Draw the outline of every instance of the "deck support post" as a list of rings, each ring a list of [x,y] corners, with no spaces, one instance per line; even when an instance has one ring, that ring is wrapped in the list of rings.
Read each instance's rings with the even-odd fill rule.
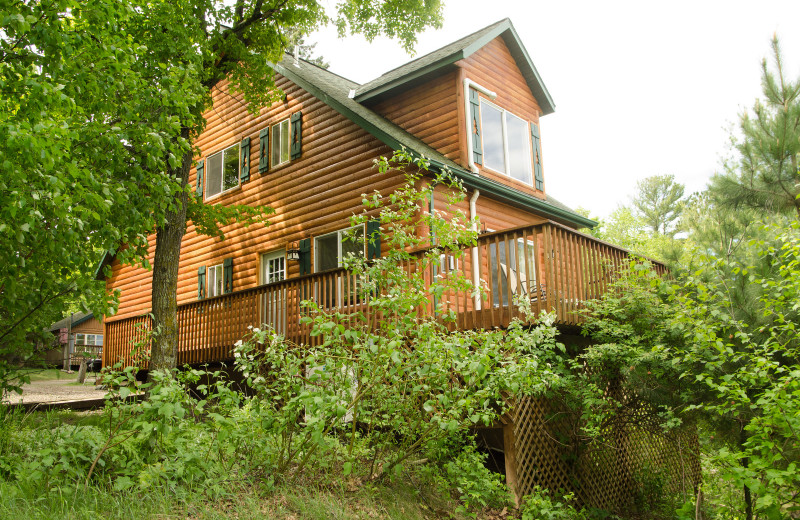
[[[515,423],[510,421],[503,425],[503,445],[505,469],[506,479],[506,483],[513,494],[516,508],[520,506],[521,497],[517,485],[516,439],[514,432]]]

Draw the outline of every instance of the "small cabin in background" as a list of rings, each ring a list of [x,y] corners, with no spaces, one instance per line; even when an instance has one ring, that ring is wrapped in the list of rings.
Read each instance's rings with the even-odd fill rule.
[[[104,334],[104,324],[91,313],[77,312],[51,325],[48,330],[53,334],[52,344],[43,346],[44,353],[43,360],[46,365],[69,368],[79,366],[83,358],[98,359],[102,357]]]
[[[458,328],[502,328],[521,313],[513,302],[520,297],[528,299],[534,311],[552,311],[564,333],[576,332],[583,300],[602,296],[616,269],[627,260],[629,252],[576,231],[596,224],[556,200],[546,189],[546,162],[546,138],[540,130],[540,118],[555,111],[555,104],[511,22],[507,18],[361,85],[289,54],[274,66],[277,84],[285,97],[253,115],[223,80],[213,89],[213,105],[205,115],[208,126],[195,142],[200,151],[189,181],[204,203],[266,205],[276,210],[268,226],[227,225],[224,241],[199,235],[190,224],[182,243],[178,281],[179,364],[231,361],[233,345],[252,326],[270,325],[297,344],[315,341],[299,320],[300,300],[314,298],[328,309],[364,311],[366,303],[348,298],[356,281],[342,268],[342,258],[349,252],[374,258],[386,253],[386,240],[345,241],[346,231],[362,237],[380,237],[373,221],[361,229],[351,230],[350,217],[363,212],[362,195],[377,190],[386,195],[404,184],[403,173],[379,174],[373,162],[401,148],[429,159],[433,169],[448,168],[467,189],[467,198],[457,207],[448,209],[445,189],[437,189],[426,210],[460,211],[482,223],[478,245],[456,259],[446,259],[442,273],[457,271],[488,290],[485,299],[457,293],[430,303],[425,313],[444,303],[457,317]],[[487,439],[493,439],[504,457],[507,478],[520,496],[538,485],[552,489],[575,489],[580,498],[599,507],[611,505],[627,490],[610,474],[577,485],[559,455],[563,449],[547,431],[547,411],[538,403],[521,404]],[[132,344],[150,324],[151,272],[119,262],[109,253],[103,261],[108,291],[121,291],[117,314],[105,317],[104,365],[130,359]],[[612,467],[617,460],[634,465],[638,459],[628,453],[604,453]],[[675,471],[682,468],[666,450],[659,460]],[[587,473],[596,459],[585,459]],[[150,236],[151,256],[156,239]]]

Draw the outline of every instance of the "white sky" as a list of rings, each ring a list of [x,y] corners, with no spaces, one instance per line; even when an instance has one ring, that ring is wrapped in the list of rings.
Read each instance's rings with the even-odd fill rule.
[[[702,190],[708,178],[719,168],[720,157],[727,152],[728,129],[743,109],[751,106],[760,93],[760,62],[770,54],[770,39],[776,31],[781,40],[785,69],[790,80],[800,78],[800,0],[717,1],[705,0],[660,2],[624,1],[445,0],[443,29],[423,32],[416,47],[418,57],[505,17],[509,16],[556,104],[556,111],[541,120],[544,173],[547,193],[573,207],[589,208],[593,217],[606,217],[620,204],[628,204],[638,179],[653,175],[671,173],[691,191]],[[331,65],[330,70],[362,84],[412,59],[394,41],[382,40],[368,44],[360,36],[337,40],[334,30],[325,30],[307,39],[318,42],[316,49]]]

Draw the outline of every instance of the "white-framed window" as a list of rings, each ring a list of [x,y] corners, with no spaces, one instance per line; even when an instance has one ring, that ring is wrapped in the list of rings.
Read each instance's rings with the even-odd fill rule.
[[[532,165],[530,123],[482,98],[480,102],[483,155],[484,165],[488,168],[511,177],[527,184],[532,184]]]
[[[207,272],[207,296],[210,297],[218,296],[223,294],[223,264],[220,264],[208,267]]]
[[[237,143],[229,147],[208,157],[206,163],[205,198],[208,199],[239,185],[240,145],[241,144]]]
[[[285,251],[283,250],[263,254],[261,258],[261,284],[268,284],[283,281],[286,277]]]
[[[103,346],[103,334],[86,334],[78,333],[76,334],[75,345]]]
[[[290,160],[290,122],[288,118],[272,126],[271,131],[272,140],[271,147],[271,166],[274,167],[287,162]]]
[[[365,243],[363,226],[356,226],[320,236],[315,238],[314,250],[315,254],[315,263],[314,261],[315,272],[319,272],[337,268],[342,266],[342,260],[349,254],[364,256],[364,251]]]

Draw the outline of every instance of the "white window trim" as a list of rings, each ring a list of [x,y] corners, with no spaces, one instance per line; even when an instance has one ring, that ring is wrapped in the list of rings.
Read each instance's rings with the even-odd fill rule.
[[[531,137],[530,122],[519,116],[495,104],[483,97],[480,97],[479,102],[481,117],[481,131],[483,134],[481,137],[481,150],[483,158],[483,167],[492,172],[502,175],[522,184],[533,187],[535,180],[532,149]],[[501,112],[502,139],[503,143],[504,165],[509,170],[510,159],[508,147],[508,134],[506,118],[506,113],[524,122],[527,128],[526,134],[528,141],[528,157],[531,164],[531,180],[529,183],[513,177],[510,172],[503,172],[492,168],[486,165],[486,154],[484,144],[485,127],[483,123],[483,111],[482,106],[484,103],[496,109]]]
[[[270,126],[270,143],[269,154],[270,168],[277,168],[291,162],[291,136],[292,128],[290,118],[287,117]],[[288,128],[288,138],[286,144],[288,158],[285,161],[274,163],[273,142],[280,133],[275,131],[284,123],[286,123]],[[279,149],[278,160],[280,161],[280,151]],[[281,142],[280,145],[285,144]]]
[[[220,296],[224,293],[224,271],[223,263],[222,263],[206,267],[206,297],[209,298]],[[220,279],[223,279],[223,285],[221,290],[219,294],[214,294],[213,295],[216,281],[216,273],[218,268]],[[213,269],[215,272],[215,277],[214,284],[211,283],[211,273]]]
[[[268,282],[266,279],[266,269],[268,261],[277,258],[283,257],[284,261],[283,267],[284,269],[284,277],[282,281],[287,278],[287,268],[288,266],[286,258],[286,249],[280,249],[266,252],[261,254],[261,264],[259,274],[260,284],[265,285],[269,283],[278,283],[276,282]]]
[[[208,155],[205,160],[203,180],[204,185],[203,189],[204,201],[211,201],[223,195],[241,187],[241,143],[237,142],[229,145],[216,152]],[[221,180],[224,181],[224,171],[225,159],[224,152],[234,146],[238,146],[237,159],[237,184],[227,189],[222,189],[220,192],[210,196],[207,193],[208,182],[210,171],[210,165],[209,158],[222,154],[222,165]]]

